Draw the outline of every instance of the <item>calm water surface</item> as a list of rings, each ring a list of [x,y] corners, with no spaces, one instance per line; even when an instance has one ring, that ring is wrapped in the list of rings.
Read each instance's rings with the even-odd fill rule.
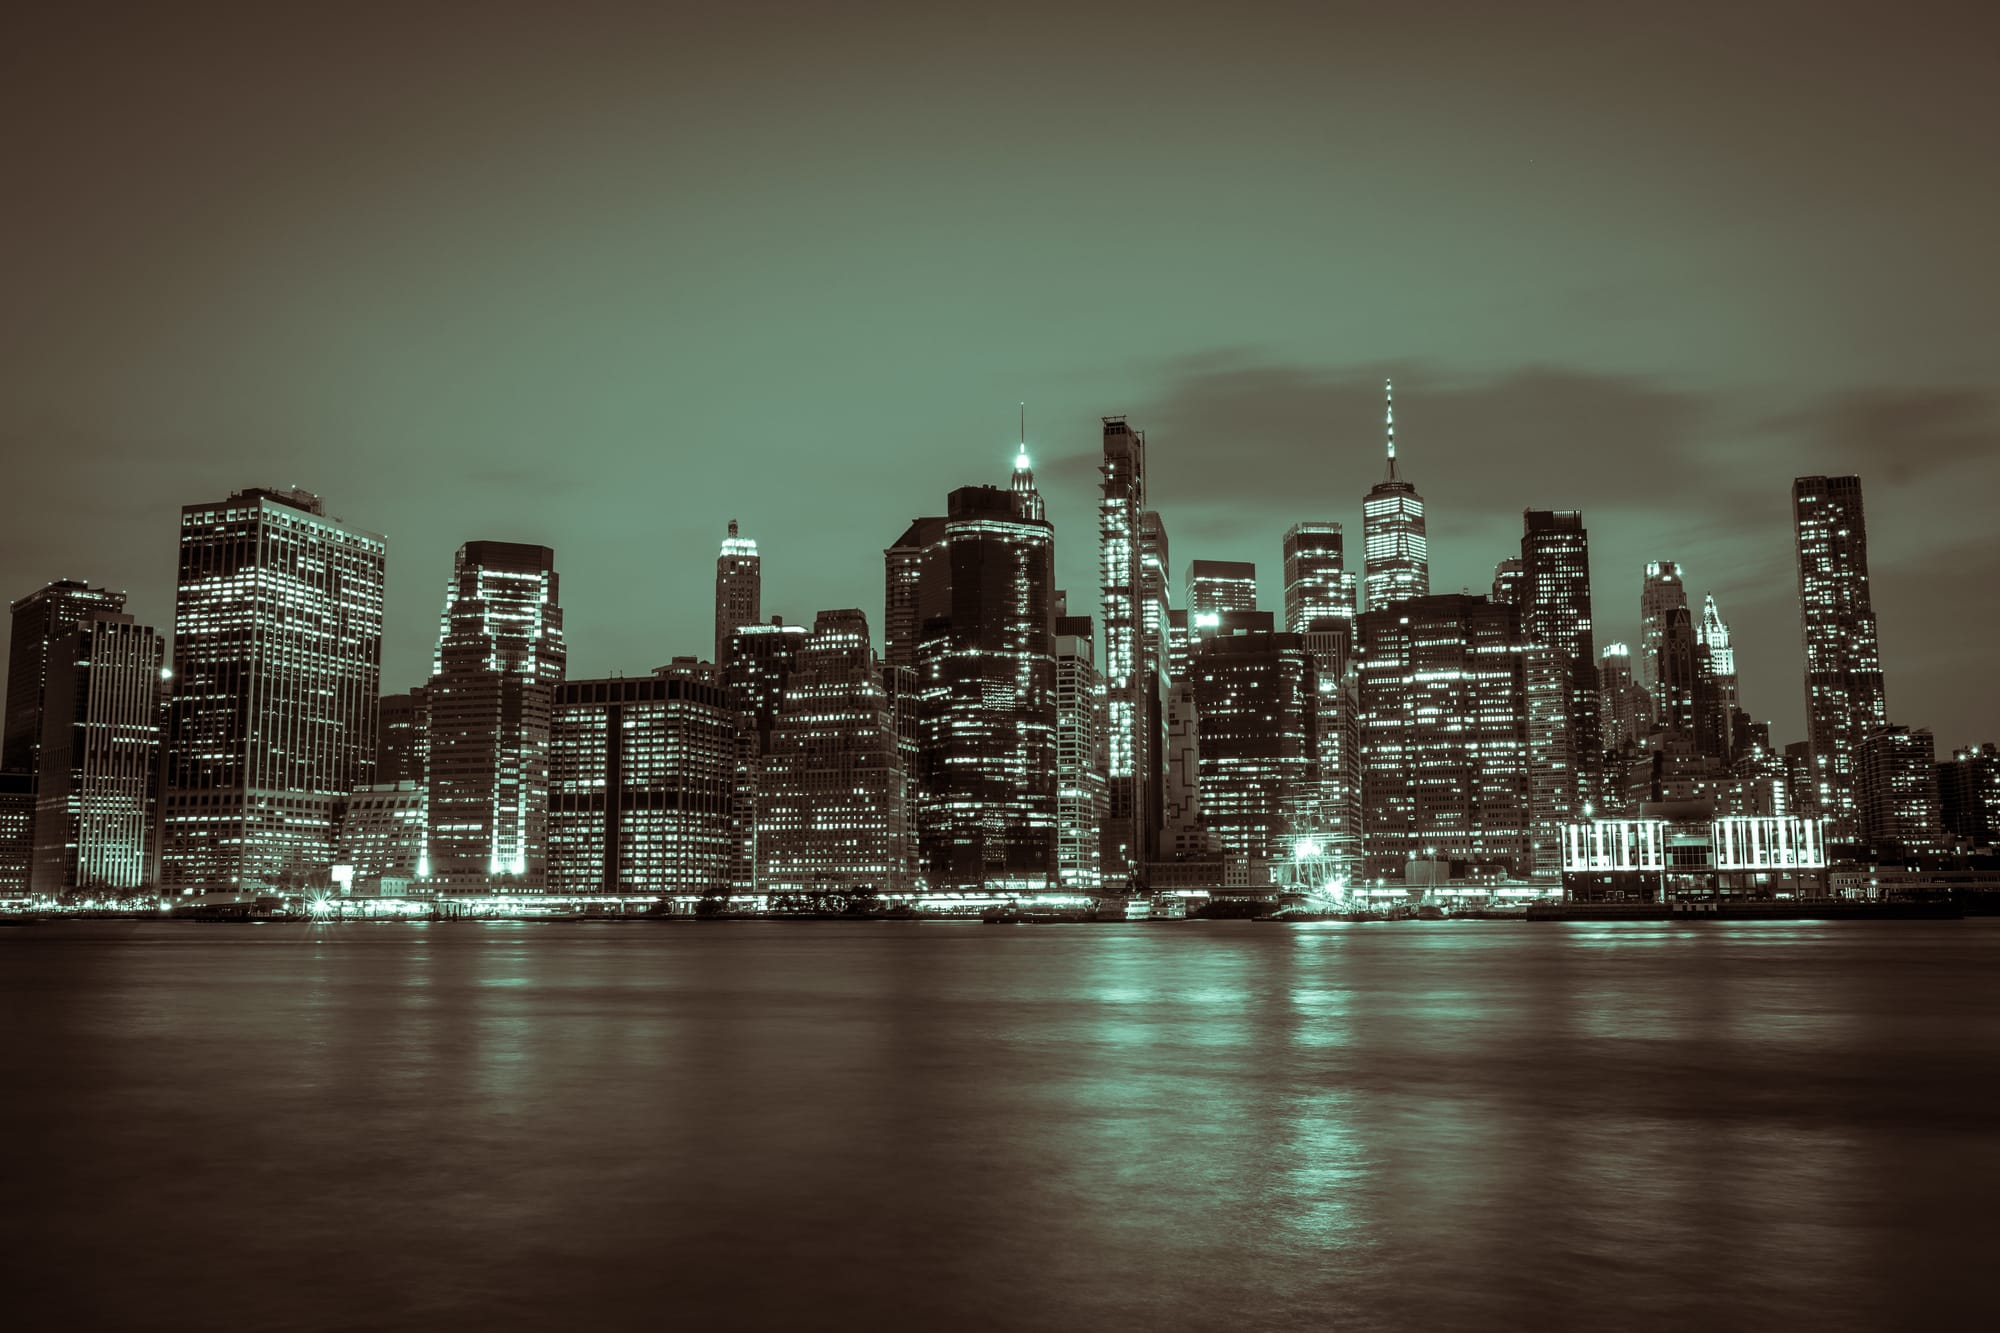
[[[10,1328],[699,1328],[1048,1329],[1992,1327],[1990,1266],[2000,1248],[2000,920],[1957,923],[1282,926],[1214,923],[1011,928],[920,924],[59,925],[0,931],[1,1305]]]

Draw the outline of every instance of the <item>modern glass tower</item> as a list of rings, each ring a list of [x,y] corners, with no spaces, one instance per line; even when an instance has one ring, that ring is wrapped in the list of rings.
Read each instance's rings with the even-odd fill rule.
[[[1054,648],[1057,714],[1057,856],[1062,887],[1094,892],[1101,884],[1101,840],[1107,800],[1104,764],[1105,701],[1102,679],[1095,662],[1093,626],[1091,617],[1059,615],[1055,622]]]
[[[35,774],[42,721],[42,697],[46,681],[48,657],[52,645],[74,633],[83,621],[101,612],[117,613],[123,610],[127,594],[72,580],[57,580],[12,603],[4,737],[0,744],[0,771]]]
[[[1107,736],[1108,811],[1103,834],[1102,871],[1108,881],[1121,885],[1131,878],[1143,879],[1146,864],[1157,853],[1160,803],[1159,772],[1164,663],[1158,648],[1166,633],[1164,608],[1157,630],[1148,624],[1148,563],[1142,545],[1142,520],[1145,513],[1145,437],[1121,416],[1103,418],[1099,536],[1100,612],[1108,723]]]
[[[173,889],[226,891],[302,887],[320,882],[332,863],[339,806],[349,792],[372,781],[376,753],[386,539],[327,517],[320,499],[307,491],[254,488],[182,510],[163,819],[163,882]]]
[[[1284,623],[1287,633],[1304,633],[1311,622],[1328,616],[1352,620],[1357,613],[1358,581],[1355,574],[1345,568],[1343,527],[1339,522],[1298,522],[1285,532],[1283,541]]]
[[[738,628],[759,623],[761,619],[761,560],[755,540],[740,537],[737,520],[731,519],[717,559],[715,589],[715,625],[713,662],[719,667],[725,660],[728,638]]]
[[[1588,533],[1580,512],[1528,510],[1524,511],[1519,606],[1524,643],[1539,652],[1529,679],[1531,704],[1546,704],[1549,672],[1559,676],[1560,711],[1532,707],[1530,758],[1536,818],[1536,873],[1559,874],[1562,827],[1585,806],[1601,802],[1601,701],[1592,615]]]
[[[514,891],[543,889],[547,873],[551,723],[567,660],[553,550],[545,546],[475,540],[459,547],[446,591],[429,695],[430,738],[427,874]]]
[[[1854,833],[1856,757],[1862,740],[1888,725],[1876,625],[1869,590],[1865,510],[1858,476],[1813,476],[1796,478],[1792,491],[1805,662],[1806,711],[1818,815],[1829,821],[1836,836]]]
[[[804,626],[787,626],[774,616],[771,624],[741,627],[727,642],[720,676],[738,717],[738,733],[733,821],[734,854],[731,876],[732,888],[746,894],[755,890],[761,805],[766,788],[765,769],[771,750],[772,734],[784,705],[790,673],[808,636]]]
[[[162,748],[160,705],[166,646],[160,635],[121,613],[99,612],[50,646],[40,743],[33,888],[37,893],[137,889],[154,881],[159,773]]]
[[[1276,859],[1287,855],[1295,838],[1319,831],[1318,669],[1301,636],[1273,630],[1271,614],[1238,611],[1196,652],[1192,684],[1199,724],[1198,763],[1201,822],[1223,852],[1242,859]]]
[[[1191,633],[1196,644],[1213,635],[1225,613],[1255,611],[1257,606],[1256,568],[1254,562],[1194,560],[1187,566],[1184,583]]]
[[[1385,382],[1387,471],[1384,479],[1371,489],[1364,499],[1364,584],[1366,607],[1372,610],[1411,597],[1429,594],[1428,553],[1423,499],[1414,486],[1398,474],[1393,409],[1393,385]]]

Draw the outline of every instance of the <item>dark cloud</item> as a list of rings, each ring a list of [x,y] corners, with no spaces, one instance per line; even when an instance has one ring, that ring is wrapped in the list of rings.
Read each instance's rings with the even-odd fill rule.
[[[1991,459],[2000,454],[2000,395],[1981,387],[1945,386],[1930,388],[1866,389],[1838,394],[1802,411],[1775,419],[1773,428],[1789,432],[1819,456],[1840,460],[1836,466],[1903,485],[1933,476],[1972,460]]]

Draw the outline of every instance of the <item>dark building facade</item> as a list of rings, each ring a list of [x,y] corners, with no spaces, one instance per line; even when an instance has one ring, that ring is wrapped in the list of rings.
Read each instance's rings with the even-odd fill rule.
[[[1856,831],[1856,764],[1861,741],[1888,725],[1876,625],[1869,586],[1866,519],[1859,477],[1814,475],[1794,480],[1793,505],[1805,663],[1806,709],[1817,813],[1829,822],[1833,837],[1850,836]]]
[[[1194,699],[1199,723],[1198,758],[1200,819],[1215,844],[1228,854],[1244,859],[1278,859],[1287,855],[1294,839],[1317,831],[1319,795],[1319,702],[1317,666],[1301,635],[1274,631],[1271,613],[1227,612],[1215,634],[1200,647],[1193,668]]]
[[[407,692],[382,696],[379,707],[377,754],[374,777],[376,786],[410,783],[421,785],[425,779],[425,760],[427,752],[428,690],[422,685]]]
[[[1856,756],[1857,832],[1861,841],[1884,858],[1931,857],[1945,851],[1933,735],[1928,729],[1888,726],[1864,736]]]
[[[761,560],[755,540],[739,536],[738,521],[731,519],[717,559],[715,587],[715,613],[713,662],[719,667],[725,660],[729,637],[740,627],[761,623]]]
[[[122,613],[127,594],[72,580],[57,580],[12,603],[4,736],[0,736],[0,771],[37,774],[37,756],[42,724],[42,703],[51,646],[74,632],[83,621],[99,613]]]
[[[1940,802],[1940,819],[1946,833],[1965,848],[1981,848],[1994,846],[1996,828],[2000,830],[2000,748],[1989,742],[1979,746],[1960,748],[1949,760],[1939,763],[1937,774]]]
[[[1149,572],[1146,524],[1146,437],[1120,416],[1103,418],[1099,526],[1099,584],[1102,661],[1107,703],[1107,810],[1101,853],[1102,873],[1108,882],[1122,883],[1145,874],[1145,865],[1157,855],[1162,804],[1160,782],[1166,606],[1156,606],[1149,583],[1164,583],[1163,571]],[[1148,623],[1157,613],[1159,625]]]
[[[734,856],[731,883],[736,892],[748,894],[755,889],[766,763],[771,751],[772,733],[782,709],[790,673],[808,636],[804,626],[787,626],[775,617],[770,624],[740,628],[726,645],[720,676],[739,721],[733,815]]]

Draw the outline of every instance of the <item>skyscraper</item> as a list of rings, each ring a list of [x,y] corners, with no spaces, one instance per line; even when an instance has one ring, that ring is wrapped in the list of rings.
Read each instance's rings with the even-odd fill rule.
[[[1095,662],[1093,626],[1090,616],[1057,616],[1053,642],[1056,687],[1057,861],[1062,887],[1095,892],[1102,878],[1102,830],[1107,804],[1105,765],[1105,703],[1102,679]]]
[[[427,689],[420,685],[408,692],[383,696],[380,702],[376,768],[374,776],[378,786],[408,782],[420,785],[424,782],[427,745]]]
[[[429,695],[430,726],[428,874],[516,890],[545,888],[547,868],[551,727],[558,689],[564,680],[566,658],[554,552],[546,546],[472,540],[458,549],[445,597]]]
[[[915,661],[915,646],[919,635],[918,592],[926,550],[942,539],[945,520],[937,516],[914,519],[896,542],[884,550],[885,572],[884,663],[892,667],[912,667]]]
[[[1395,874],[1410,857],[1437,857],[1466,862],[1490,873],[1521,874],[1528,868],[1528,738],[1522,649],[1516,609],[1479,597],[1438,594],[1366,611],[1358,620],[1360,729],[1362,738],[1364,827],[1370,874]]]
[[[1255,611],[1257,602],[1256,570],[1253,562],[1192,560],[1186,569],[1184,583],[1192,639],[1197,646],[1216,632],[1225,613]]]
[[[1430,592],[1424,502],[1414,486],[1398,474],[1393,411],[1393,387],[1385,384],[1386,409],[1387,469],[1385,478],[1371,489],[1364,500],[1364,580],[1366,607],[1373,610],[1410,597],[1423,596]]]
[[[339,805],[349,792],[372,781],[376,750],[386,548],[384,538],[327,517],[320,499],[307,491],[252,488],[182,510],[163,819],[163,881],[174,889],[239,890],[263,887],[299,887],[319,881],[330,868]]]
[[[1322,616],[1311,622],[1301,637],[1305,648],[1314,659],[1316,679],[1317,804],[1312,832],[1345,873],[1351,874],[1361,857],[1361,760],[1358,700],[1353,668],[1355,621],[1352,617]]]
[[[1518,557],[1508,557],[1496,562],[1491,588],[1491,600],[1503,604],[1519,607],[1523,605],[1526,597],[1525,579],[1526,575],[1523,560]]]
[[[772,732],[783,709],[789,677],[808,636],[804,626],[786,626],[775,616],[770,624],[742,627],[728,640],[720,674],[739,722],[733,809],[734,851],[731,885],[738,892],[747,894],[755,890],[762,803],[767,787],[764,774],[771,751]]]
[[[4,740],[0,740],[0,771],[37,774],[37,756],[42,722],[41,712],[50,646],[73,633],[84,620],[99,612],[119,613],[124,609],[126,594],[67,579],[54,581],[12,603]]]
[[[157,804],[162,747],[160,702],[166,645],[157,633],[121,613],[98,612],[49,646],[39,758],[33,882],[35,892],[51,894],[90,889],[133,890],[152,883],[156,875]]]
[[[1197,652],[1193,669],[1194,696],[1199,725],[1199,783],[1201,823],[1224,852],[1243,859],[1272,859],[1286,857],[1295,838],[1317,831],[1319,785],[1317,729],[1319,710],[1317,668],[1300,635],[1276,632],[1269,612],[1234,611]]]
[[[1735,658],[1729,629],[1720,614],[1715,595],[1711,592],[1705,595],[1701,625],[1697,629],[1697,638],[1707,657],[1707,668],[1714,694],[1714,704],[1719,722],[1721,753],[1733,759],[1742,743],[1738,735],[1740,707]]]
[[[885,689],[864,613],[857,609],[820,611],[787,676],[782,707],[772,731],[759,819],[758,880],[760,890],[777,893],[898,892],[907,890],[911,835],[907,777],[897,735],[894,701]]]
[[[716,563],[714,652],[711,660],[719,667],[724,661],[728,638],[737,628],[760,623],[761,561],[755,540],[740,537],[737,520],[731,519]]]
[[[733,857],[732,809],[738,723],[725,691],[708,671],[689,663],[659,668],[651,677],[563,681],[556,686],[547,757],[547,887],[551,892],[639,896],[710,893],[728,887]]]
[[[1631,650],[1626,643],[1616,642],[1605,646],[1600,655],[1599,679],[1602,700],[1601,713],[1605,726],[1605,748],[1609,751],[1636,748],[1652,730],[1653,702],[1651,694],[1638,684],[1633,670]]]
[[[1941,822],[1947,834],[1969,848],[1991,847],[2000,828],[2000,748],[1989,742],[1979,746],[1962,748],[1937,766]]]
[[[1928,729],[1884,725],[1863,738],[1856,754],[1855,799],[1859,839],[1883,857],[1912,857],[1940,854],[1944,849],[1939,787],[1932,734]]]
[[[1537,874],[1560,874],[1562,828],[1584,805],[1597,803],[1602,751],[1599,687],[1592,615],[1588,535],[1580,512],[1526,510],[1523,520],[1519,609],[1524,643],[1554,659],[1528,663],[1531,709],[1530,763],[1535,796]],[[1532,705],[1543,698],[1549,672],[1559,673],[1562,696],[1560,717]]]
[[[942,540],[927,548],[919,588],[920,639],[916,647],[922,756],[919,813],[921,864],[931,887],[1045,887],[1056,876],[1056,697],[1052,649],[1053,535],[1049,522],[1027,517],[1029,507],[1019,493],[991,486],[967,486],[951,492]]]
[[[1793,503],[1805,661],[1806,709],[1818,814],[1829,822],[1836,837],[1852,834],[1855,814],[1854,788],[1856,755],[1862,739],[1888,725],[1877,635],[1869,588],[1866,523],[1860,479],[1854,476],[1806,476],[1794,480]]]
[[[1658,667],[1661,644],[1668,617],[1673,610],[1687,608],[1686,593],[1679,565],[1674,560],[1648,561],[1642,586],[1640,615],[1639,674],[1640,683],[1654,698],[1657,706],[1660,702]]]
[[[1119,883],[1144,874],[1144,866],[1157,851],[1162,663],[1156,658],[1156,636],[1148,630],[1146,563],[1141,547],[1141,528],[1145,505],[1145,437],[1121,416],[1103,418],[1099,543],[1100,609],[1108,724],[1107,739],[1108,813],[1104,828],[1102,871],[1107,880]]]
[[[1327,616],[1352,620],[1357,613],[1357,577],[1344,566],[1344,539],[1342,525],[1337,522],[1298,522],[1285,532],[1283,541],[1284,621],[1286,632],[1303,633],[1313,621]]]

